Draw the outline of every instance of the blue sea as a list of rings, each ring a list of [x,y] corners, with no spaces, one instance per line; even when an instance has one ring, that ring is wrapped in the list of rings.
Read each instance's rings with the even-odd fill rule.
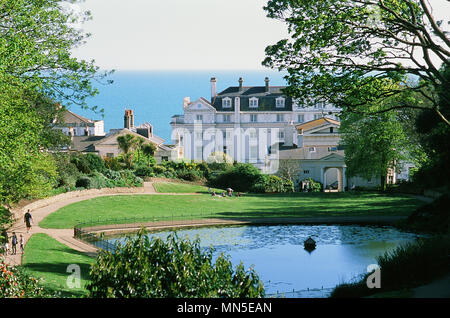
[[[271,86],[282,86],[287,84],[283,78],[285,74],[273,70],[249,71],[212,71],[117,71],[107,78],[113,80],[113,84],[106,85],[94,83],[99,90],[99,94],[87,100],[89,107],[96,106],[100,109],[104,109],[103,116],[90,110],[83,110],[73,104],[69,109],[74,112],[90,119],[99,120],[103,119],[105,123],[105,132],[115,128],[123,128],[124,109],[131,109],[135,112],[135,126],[147,122],[153,125],[155,134],[164,139],[166,144],[171,144],[171,130],[170,121],[172,116],[183,113],[182,108],[183,98],[189,96],[192,101],[202,97],[210,100],[211,91],[210,78],[215,77],[217,81],[217,92],[221,92],[230,86],[238,86],[238,80],[241,76],[244,81],[243,86],[264,86],[264,77],[269,77]]]

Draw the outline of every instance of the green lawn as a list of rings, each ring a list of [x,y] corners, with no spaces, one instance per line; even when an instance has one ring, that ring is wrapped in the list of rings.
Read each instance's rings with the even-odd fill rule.
[[[95,262],[95,258],[90,257],[80,252],[74,250],[62,244],[45,234],[34,234],[26,244],[22,263],[23,267],[34,277],[43,279],[42,283],[45,288],[56,292],[59,291],[63,297],[79,297],[86,294],[85,287],[89,279],[90,264]],[[72,264],[79,265],[81,277],[80,284],[81,288],[70,288],[66,281],[72,272],[67,272],[68,266]]]
[[[189,219],[194,215],[198,217],[216,217],[220,218],[235,217],[320,217],[335,216],[408,215],[424,202],[406,195],[393,195],[374,193],[348,193],[304,193],[257,195],[246,195],[242,197],[213,197],[207,194],[193,195],[122,195],[96,198],[75,203],[62,208],[46,217],[39,225],[45,228],[72,228],[79,222],[99,221],[104,224],[114,223],[116,219],[136,218],[140,221],[151,221],[155,218],[167,217],[184,218]],[[129,221],[120,223],[133,223],[133,219]]]
[[[208,187],[203,186],[199,185],[185,183],[165,182],[158,182],[154,183],[155,190],[160,193],[208,193]],[[215,190],[217,194],[218,193],[221,193],[225,190],[216,189],[212,188],[211,191]]]

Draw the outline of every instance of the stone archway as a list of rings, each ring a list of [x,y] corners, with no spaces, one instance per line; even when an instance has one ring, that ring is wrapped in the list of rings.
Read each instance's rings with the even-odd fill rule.
[[[346,184],[345,183],[345,167],[334,166],[331,166],[327,167],[323,167],[322,170],[322,181],[324,188],[324,192],[326,188],[326,187],[332,183],[334,181],[332,181],[328,179],[327,181],[327,172],[329,172],[328,174],[328,178],[330,178],[330,174],[334,179],[335,178],[338,184],[337,185],[337,189],[335,189],[339,192],[341,192],[345,191]],[[333,169],[337,169],[335,171],[336,175],[335,176],[331,174],[330,173],[332,168]]]

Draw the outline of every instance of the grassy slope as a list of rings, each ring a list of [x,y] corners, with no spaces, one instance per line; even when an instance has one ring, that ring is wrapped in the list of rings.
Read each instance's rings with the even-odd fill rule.
[[[45,234],[34,234],[26,244],[22,263],[24,268],[33,276],[43,278],[43,284],[46,289],[60,291],[62,296],[67,297],[75,296],[79,297],[85,294],[85,286],[88,281],[90,265],[95,259],[75,250],[71,249]],[[72,274],[67,272],[67,267],[71,264],[77,264],[81,270],[81,288],[76,288],[72,289],[67,286],[67,278]]]
[[[270,217],[285,216],[308,217],[385,215],[408,215],[423,203],[418,200],[408,196],[394,195],[386,195],[374,193],[297,193],[293,194],[261,195],[247,195],[243,197],[212,197],[206,194],[202,195],[186,195],[180,196],[172,195],[131,195],[100,197],[76,203],[66,206],[46,217],[39,225],[46,228],[71,228],[77,223],[100,219],[137,218],[147,218],[150,222],[153,217],[161,217],[182,216],[198,215],[204,213],[206,217],[212,216],[217,217]]]
[[[157,182],[155,183],[154,184],[155,190],[160,193],[208,193],[208,187],[197,185],[184,183],[166,182]],[[216,193],[220,193],[224,191],[223,190],[217,189],[211,189],[216,191]]]

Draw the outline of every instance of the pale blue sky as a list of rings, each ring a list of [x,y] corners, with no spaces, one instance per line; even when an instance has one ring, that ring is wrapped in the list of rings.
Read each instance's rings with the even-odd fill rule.
[[[94,59],[97,65],[104,69],[130,70],[263,70],[261,63],[265,56],[264,49],[268,46],[287,36],[287,29],[285,24],[279,21],[267,18],[262,8],[268,0],[85,0],[78,8],[92,11],[93,19],[82,26],[84,30],[92,34],[87,43],[74,51],[74,56],[88,60]],[[450,15],[450,2],[446,0],[429,0],[433,9],[433,15],[438,19],[448,19]],[[448,30],[448,25],[442,26]]]
[[[83,24],[83,29],[93,35],[86,44],[74,51],[75,56],[90,60],[95,59],[97,65],[105,69],[130,70],[193,69],[197,70],[214,69],[265,69],[261,66],[265,47],[287,36],[286,26],[280,22],[267,18],[262,8],[268,0],[86,0],[80,7],[91,11],[93,20]]]

